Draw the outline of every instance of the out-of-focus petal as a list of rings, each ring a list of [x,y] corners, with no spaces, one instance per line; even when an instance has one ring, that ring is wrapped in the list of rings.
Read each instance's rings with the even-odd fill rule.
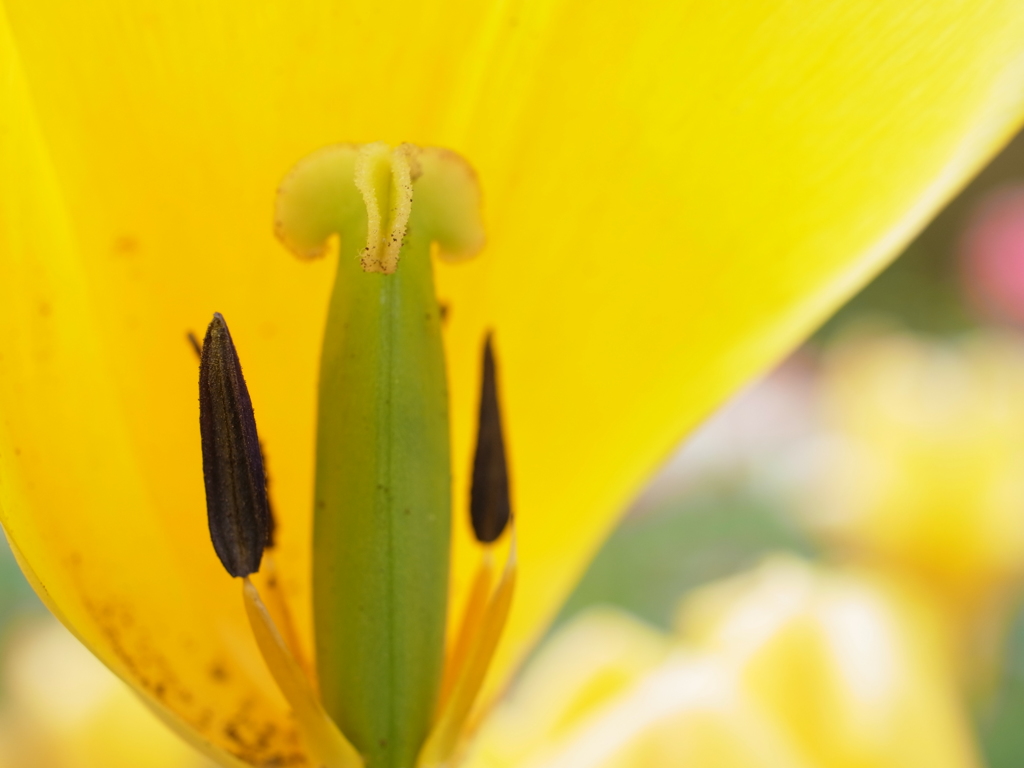
[[[739,662],[740,689],[798,748],[812,764],[832,768],[898,768],[916,764],[945,768],[975,768],[980,765],[962,704],[958,699],[950,654],[950,639],[927,600],[881,579],[850,572],[819,571],[806,564],[786,558],[767,562],[754,572],[698,590],[685,601],[679,618],[684,640]]]
[[[917,597],[878,580],[850,572],[824,571],[788,558],[769,561],[749,573],[699,589],[685,600],[679,617],[683,634],[666,653],[663,637],[616,613],[585,614],[556,634],[482,729],[469,755],[470,768],[664,768],[690,765],[706,768],[896,768],[913,765],[958,768],[979,768],[967,723],[956,697],[941,626]],[[633,667],[613,691],[581,709],[559,706],[604,681],[610,667],[579,660],[614,659],[613,671]]]
[[[866,333],[840,344],[828,356],[822,378],[823,414],[830,438],[804,506],[808,523],[836,545],[860,557],[897,567],[959,604],[984,600],[989,593],[1024,577],[1024,390],[1024,345],[1013,336],[981,335],[949,343],[926,341],[907,334]]]
[[[58,623],[49,621],[21,629],[3,664],[5,696],[0,715],[0,764],[6,768],[203,768],[214,766],[166,729],[132,690],[114,676]]]
[[[629,690],[644,676],[663,661],[670,651],[670,638],[621,612],[609,609],[592,610],[575,619],[541,648],[516,685],[514,694],[491,715],[483,728],[483,735],[474,746],[470,766],[516,766],[529,756],[575,729],[580,721]]]

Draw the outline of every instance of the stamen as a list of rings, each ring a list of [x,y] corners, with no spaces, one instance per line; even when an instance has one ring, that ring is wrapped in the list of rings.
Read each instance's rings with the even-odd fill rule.
[[[457,638],[447,660],[436,721],[419,755],[418,768],[429,768],[446,765],[457,747],[506,622],[514,588],[516,569],[516,547],[513,535],[504,574],[493,595],[488,599],[493,566],[491,547],[486,548],[477,571]],[[501,536],[512,518],[506,458],[497,386],[497,374],[492,339],[489,334],[484,342],[477,444],[474,459],[470,505],[471,519],[475,535],[481,543],[491,544]]]
[[[265,603],[274,622],[279,628],[291,652],[315,689],[315,670],[303,651],[284,589],[278,571],[274,555],[277,527],[271,491],[271,476],[263,443],[261,441],[260,448],[263,461],[267,502],[268,524],[267,543],[259,573],[255,575],[260,581],[266,599]]]
[[[252,406],[237,354],[224,318],[216,312],[208,328],[202,348],[199,385],[201,442],[209,528],[214,549],[228,573],[234,577],[244,577],[259,570],[263,552],[268,540],[269,519],[263,463]]]
[[[496,369],[491,335],[489,333],[484,344],[478,431],[472,478],[470,508],[472,524],[477,540],[488,545],[498,539],[509,522],[511,510],[506,456],[498,397]]]
[[[433,768],[447,765],[459,743],[472,708],[481,687],[506,623],[514,591],[517,566],[516,547],[514,534],[502,578],[488,604],[471,647],[453,685],[451,695],[441,711],[420,753],[417,763],[417,768]]]
[[[187,333],[187,339],[196,355],[197,358],[201,360],[202,354],[202,346],[194,332],[190,330]]]
[[[292,655],[306,676],[313,689],[317,690],[316,672],[303,650],[296,627],[279,574],[273,552],[268,545],[259,573],[254,575],[260,582],[262,594],[265,598],[265,604],[274,623],[279,629],[284,640]]]
[[[243,581],[243,599],[253,633],[270,672],[292,709],[306,744],[317,765],[329,768],[364,768],[363,759],[324,710],[318,696],[272,620],[256,588],[246,577]]]
[[[481,623],[489,598],[494,567],[492,553],[489,549],[482,554],[464,610],[458,634],[446,660],[437,710],[441,711],[445,706],[460,672],[464,666],[474,639],[479,634]]]

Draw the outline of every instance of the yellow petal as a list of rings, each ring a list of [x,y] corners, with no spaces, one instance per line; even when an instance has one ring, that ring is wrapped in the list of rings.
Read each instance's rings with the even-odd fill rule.
[[[483,186],[488,247],[475,262],[439,266],[439,287],[448,305],[458,514],[456,592],[471,579],[473,564],[464,505],[483,330],[493,326],[501,361],[522,566],[519,589],[494,680],[501,678],[560,600],[626,499],[677,439],[740,382],[770,363],[861,282],[1007,137],[1021,113],[1023,19],[1016,2],[755,2],[731,4],[522,2],[286,4],[7,0],[0,55],[0,504],[4,525],[52,605],[105,660],[160,700],[150,664],[183,682],[174,710],[197,724],[206,703],[217,713],[203,734],[226,747],[231,705],[253,694],[260,721],[277,723],[285,709],[259,661],[234,589],[220,570],[206,536],[195,411],[195,362],[183,336],[218,310],[228,318],[241,354],[267,452],[280,528],[278,560],[308,654],[310,501],[316,367],[332,265],[296,263],[271,235],[273,190],[292,163],[318,147],[344,140],[450,146],[473,163]],[[231,684],[209,674],[211,662],[229,654]]]
[[[738,659],[671,648],[670,638],[617,611],[597,610],[577,617],[550,640],[526,669],[511,696],[500,704],[480,732],[466,761],[467,768],[651,768],[694,765],[704,768],[810,768],[791,739],[771,722],[739,688]]]
[[[806,760],[785,733],[774,727],[772,722],[738,690],[734,665],[720,657],[698,657],[678,652],[626,693],[582,722],[566,736],[545,745],[535,754],[517,764],[518,768],[670,768],[694,765],[703,768],[812,768],[815,764]],[[503,762],[476,758],[468,764],[473,768],[498,768]]]
[[[517,599],[495,670],[496,680],[558,605],[610,525],[656,463],[725,395],[781,355],[889,257],[1017,125],[1024,91],[1024,17],[1016,3],[896,2],[623,3],[597,11],[572,4],[526,3],[516,7],[515,22],[495,17],[479,56],[482,69],[463,83],[463,109],[449,119],[446,140],[475,164],[482,180],[489,240],[484,259],[440,272],[438,284],[449,309],[456,485],[464,488],[472,445],[476,357],[484,326],[496,328],[522,568]],[[471,578],[468,526],[459,518],[457,584]]]
[[[769,561],[750,573],[700,589],[685,600],[680,620],[685,639],[703,649],[741,661],[740,689],[814,764],[836,768],[898,768],[915,765],[943,768],[975,768],[980,765],[963,705],[959,699],[949,655],[949,639],[928,601],[883,579],[847,572],[821,571],[788,557]]]
[[[116,378],[103,366],[82,268],[51,162],[34,124],[7,29],[0,26],[0,102],[3,106],[4,138],[0,145],[0,178],[19,181],[0,185],[0,254],[4,276],[0,283],[0,332],[8,337],[0,363],[0,445],[0,509],[11,546],[37,591],[60,618],[119,675],[142,691],[156,710],[225,765],[241,765],[227,754],[250,762],[301,757],[294,728],[248,632],[238,631],[244,613],[236,598],[234,611],[220,598],[232,581],[195,553],[202,522],[154,514],[156,489],[148,486],[131,429],[120,406]],[[180,484],[190,475],[175,464],[171,472]],[[195,361],[184,356],[185,367],[195,374]]]

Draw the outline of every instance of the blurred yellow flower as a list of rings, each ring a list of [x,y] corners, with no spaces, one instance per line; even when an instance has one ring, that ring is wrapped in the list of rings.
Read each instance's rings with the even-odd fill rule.
[[[822,387],[823,414],[829,433],[806,504],[806,520],[841,551],[863,561],[898,571],[931,592],[947,607],[956,625],[982,632],[965,650],[973,656],[992,643],[1003,604],[1024,578],[1024,346],[1018,338],[982,332],[955,342],[926,341],[907,334],[868,332],[840,344],[826,358]]]
[[[267,452],[280,526],[275,555],[307,659],[311,644],[310,530],[317,361],[332,265],[297,266],[272,240],[269,217],[274,188],[298,157],[340,140],[448,146],[469,160],[480,176],[489,245],[472,265],[437,265],[437,290],[449,313],[446,327],[455,494],[451,616],[458,616],[477,557],[465,510],[478,390],[480,340],[488,328],[501,340],[503,393],[521,562],[518,592],[488,690],[497,691],[554,611],[630,496],[673,445],[730,391],[781,356],[875,271],[1017,129],[1024,106],[1024,19],[1017,2],[756,0],[739,5],[633,2],[578,5],[566,0],[478,3],[294,2],[289,4],[4,0],[0,25],[0,519],[23,568],[54,613],[179,731],[227,766],[309,762],[285,704],[263,665],[238,596],[208,544],[195,409],[195,363],[183,337],[222,310],[241,349]]]
[[[679,616],[680,636],[672,639],[624,615],[606,610],[583,615],[558,633],[529,666],[514,691],[485,724],[467,763],[474,768],[649,768],[690,765],[711,768],[977,768],[979,764],[966,717],[956,697],[942,627],[916,595],[879,579],[852,572],[820,570],[799,561],[784,558],[768,561],[753,571],[698,590],[684,602]]]
[[[19,629],[3,660],[2,671],[4,697],[0,713],[0,768],[214,768],[211,764],[167,729],[132,690],[119,680],[53,619],[32,623]]]

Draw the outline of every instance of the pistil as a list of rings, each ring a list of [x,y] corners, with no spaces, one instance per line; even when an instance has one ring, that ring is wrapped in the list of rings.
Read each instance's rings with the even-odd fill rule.
[[[432,248],[444,258],[467,257],[483,243],[476,178],[462,159],[447,151],[401,145],[393,149],[379,143],[358,147],[342,145],[321,150],[298,164],[281,185],[277,203],[277,231],[281,241],[300,256],[323,255],[336,240],[339,263],[323,341],[319,388],[314,530],[314,609],[318,680],[325,707],[373,768],[411,768],[430,731],[435,715],[445,656],[451,504],[451,481],[447,387],[440,314],[433,283]]]

